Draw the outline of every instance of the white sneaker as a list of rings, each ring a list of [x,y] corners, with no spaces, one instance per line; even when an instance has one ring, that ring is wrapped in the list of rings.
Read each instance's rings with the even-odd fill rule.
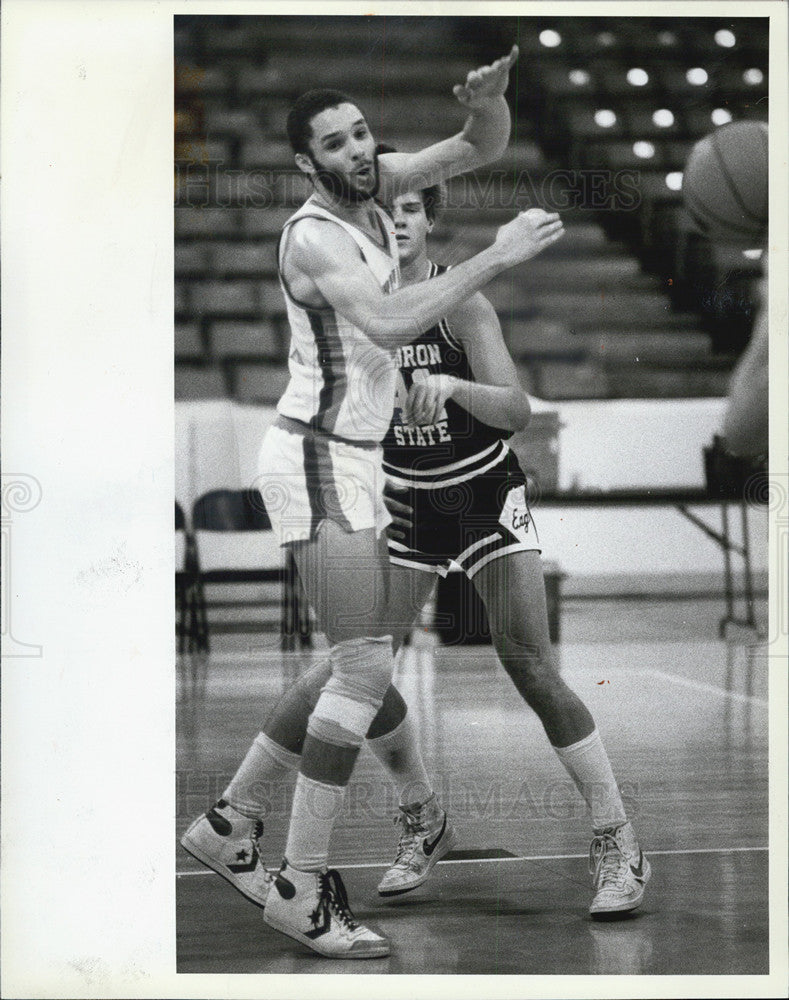
[[[591,842],[589,858],[589,870],[593,877],[594,896],[588,912],[594,916],[628,912],[639,906],[643,898],[644,888],[651,876],[651,865],[640,849],[632,827],[629,822],[620,826],[602,829]]]
[[[416,810],[402,807],[395,821],[403,827],[393,866],[387,870],[378,886],[378,893],[383,896],[393,896],[413,890],[424,883],[433,868],[453,847],[456,841],[455,832],[444,811],[437,806],[434,794]]]
[[[357,922],[350,909],[344,885],[337,871],[305,872],[292,868],[284,859],[280,871],[275,877],[263,918],[265,923],[327,957],[353,959],[384,957],[390,953],[388,940]]]
[[[267,896],[274,877],[265,869],[260,854],[259,842],[263,832],[263,820],[246,818],[221,798],[213,807],[192,823],[181,839],[181,845],[191,854],[205,865],[221,875],[246,897],[258,905],[265,906]]]

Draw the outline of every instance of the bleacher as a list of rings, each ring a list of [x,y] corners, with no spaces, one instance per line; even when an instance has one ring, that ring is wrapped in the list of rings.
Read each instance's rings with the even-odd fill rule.
[[[681,203],[681,169],[695,140],[731,118],[766,118],[767,36],[760,19],[550,18],[194,17],[176,17],[175,310],[176,396],[183,398],[231,397],[247,402],[276,400],[286,383],[287,328],[274,251],[282,224],[309,191],[285,140],[284,119],[291,100],[309,86],[337,86],[359,99],[376,137],[407,151],[459,130],[465,116],[450,91],[469,69],[503,52],[516,37],[522,51],[511,89],[514,126],[511,144],[502,162],[450,184],[448,205],[435,230],[434,257],[449,264],[464,259],[491,241],[497,227],[519,210],[537,204],[562,210],[567,235],[540,258],[498,278],[487,289],[528,389],[544,399],[723,396],[731,369],[750,334],[762,264],[739,248],[713,247],[694,231]]]

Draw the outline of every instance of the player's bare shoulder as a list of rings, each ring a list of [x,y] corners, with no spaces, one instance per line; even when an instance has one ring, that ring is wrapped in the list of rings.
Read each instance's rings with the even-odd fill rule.
[[[357,247],[352,238],[339,223],[327,218],[316,216],[306,216],[299,219],[290,226],[286,242],[283,248],[283,266],[290,265],[305,273],[321,272],[334,262],[340,262]]]
[[[281,247],[280,266],[282,274],[288,287],[296,298],[309,305],[322,308],[327,302],[315,284],[315,280],[329,273],[342,269],[343,263],[354,258],[359,253],[350,235],[338,224],[329,219],[321,217],[303,217],[294,222],[287,230]]]

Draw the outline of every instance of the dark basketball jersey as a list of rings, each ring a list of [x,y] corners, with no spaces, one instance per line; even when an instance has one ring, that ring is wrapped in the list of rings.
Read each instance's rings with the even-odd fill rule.
[[[466,381],[475,381],[469,359],[461,342],[453,337],[449,324],[445,318],[409,344],[398,348],[396,361],[399,372],[392,421],[383,442],[384,454],[384,470],[394,479],[411,479],[416,476],[425,486],[446,483],[447,479],[467,478],[500,459],[506,449],[501,440],[511,436],[510,431],[488,425],[450,399],[434,424],[416,426],[404,423],[404,407],[410,387],[428,374],[448,374]],[[430,262],[429,279],[448,269]]]

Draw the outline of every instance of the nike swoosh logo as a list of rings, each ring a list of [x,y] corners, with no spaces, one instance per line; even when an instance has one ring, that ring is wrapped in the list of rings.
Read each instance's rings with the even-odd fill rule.
[[[441,839],[445,831],[447,819],[446,814],[445,815],[441,829],[435,838],[432,843],[426,840],[423,846],[423,851],[426,856],[431,856],[436,846]]]
[[[639,859],[639,863],[637,867],[630,864],[630,869],[633,874],[636,878],[643,878],[643,852],[640,852]]]

